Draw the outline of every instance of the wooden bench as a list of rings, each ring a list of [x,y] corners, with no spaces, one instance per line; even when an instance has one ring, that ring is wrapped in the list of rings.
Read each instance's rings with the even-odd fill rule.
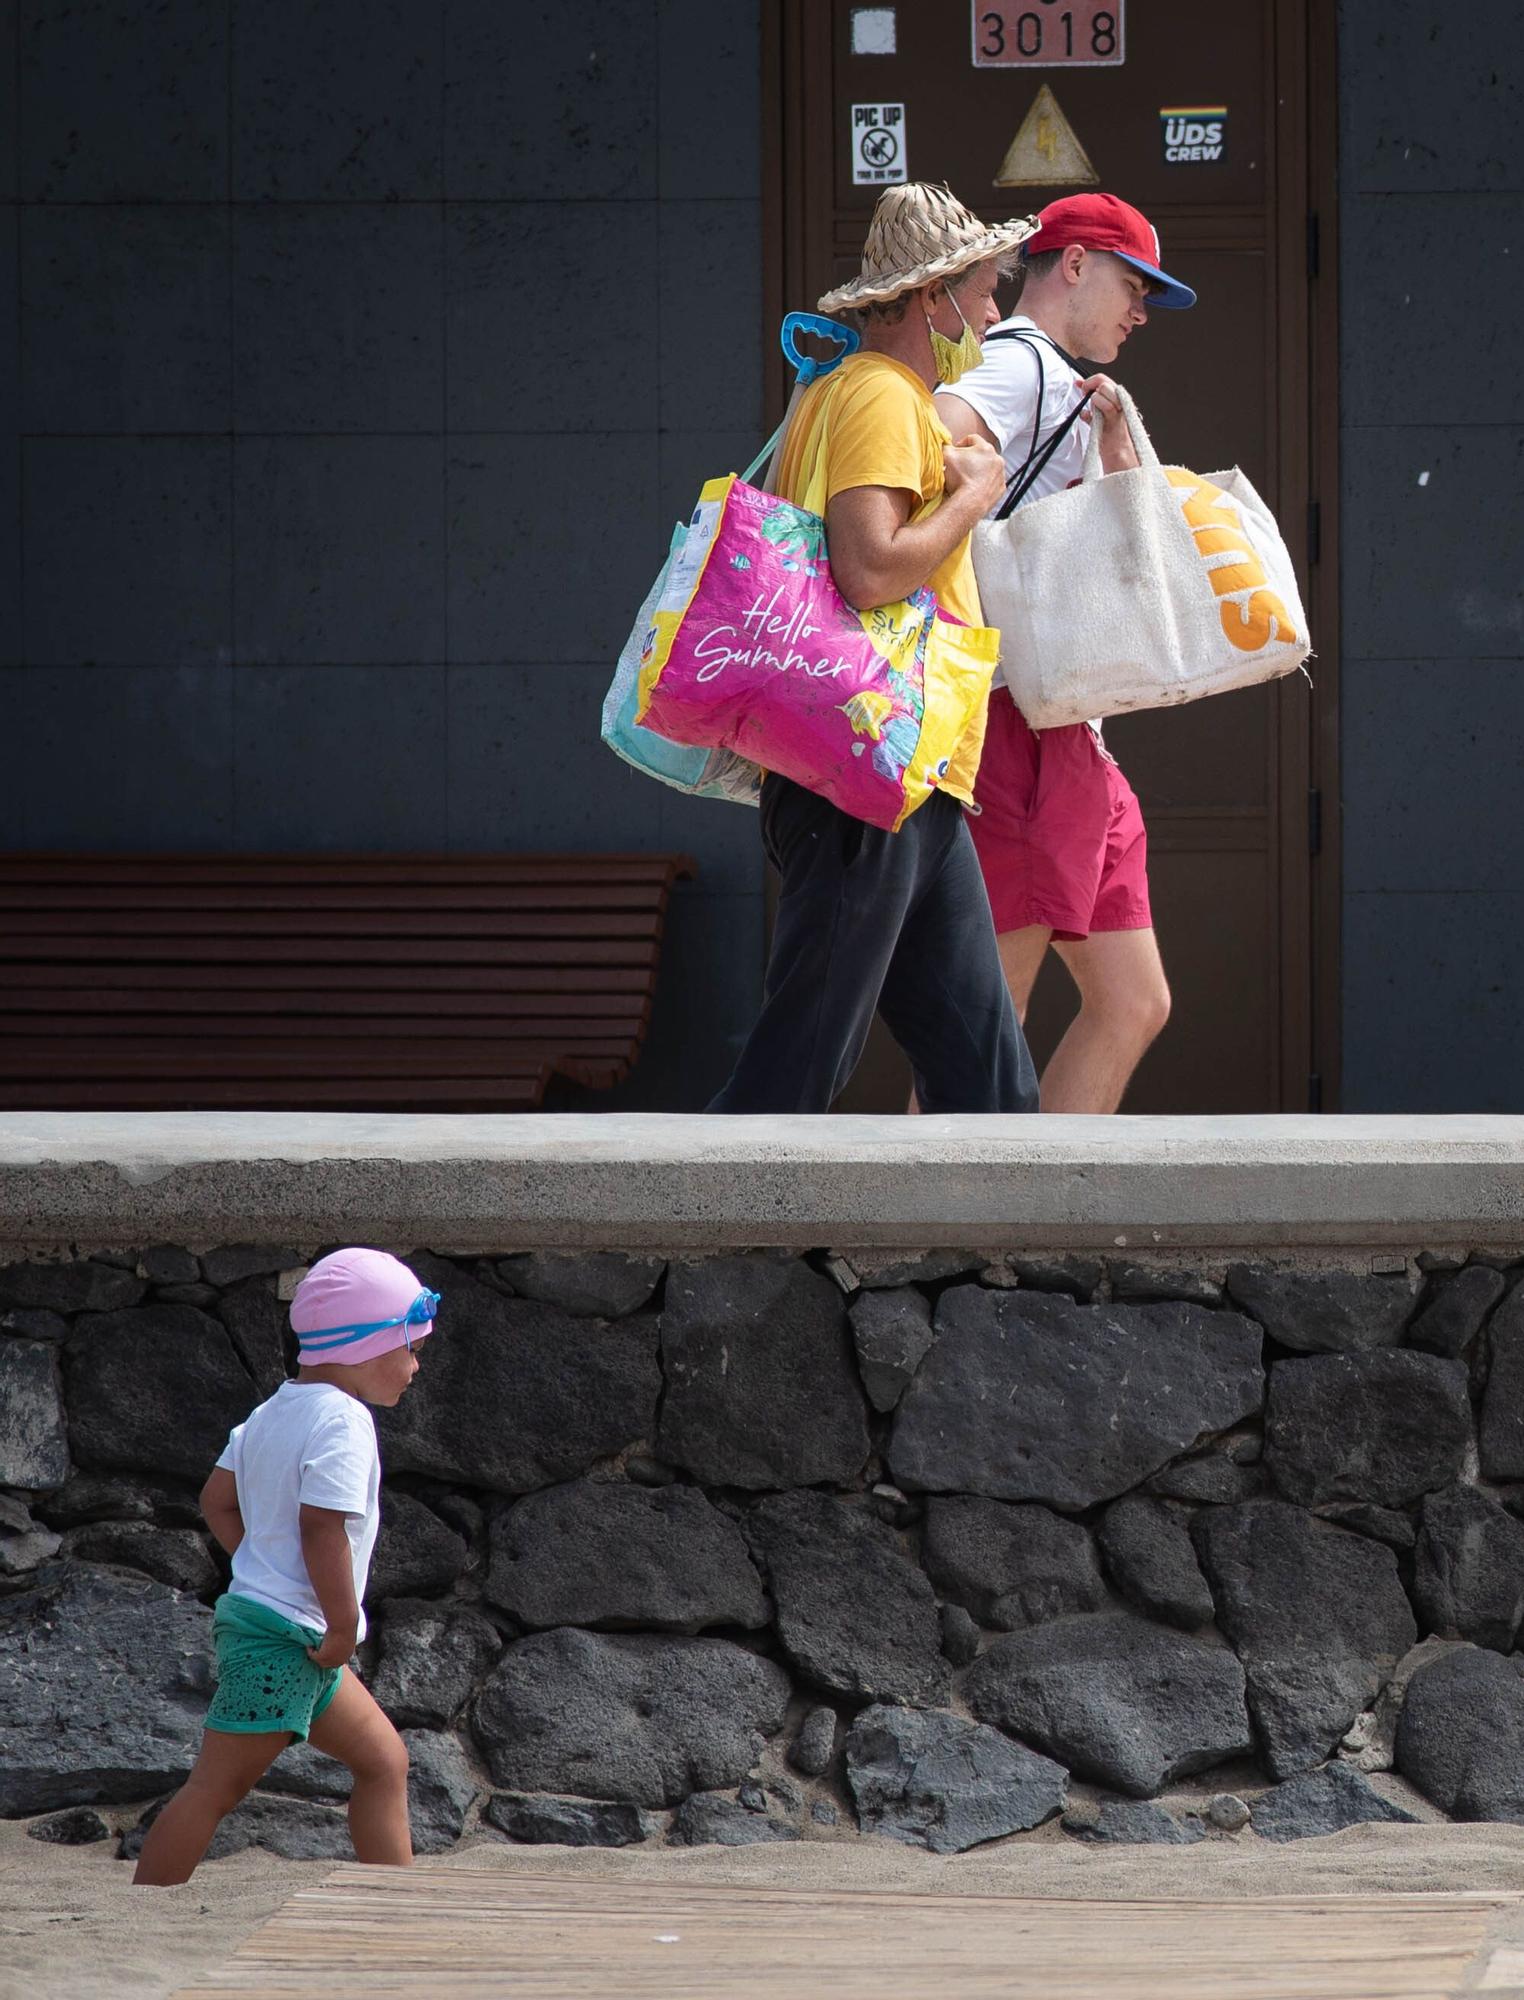
[[[179,1109],[532,1110],[553,1075],[602,1089],[629,1074],[649,1021],[666,910],[674,880],[695,871],[685,856],[224,856],[0,854],[0,1109]]]

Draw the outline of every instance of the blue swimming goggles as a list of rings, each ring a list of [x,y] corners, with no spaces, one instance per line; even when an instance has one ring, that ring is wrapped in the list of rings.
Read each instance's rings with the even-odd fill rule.
[[[310,1353],[343,1347],[374,1334],[398,1326],[403,1327],[405,1344],[410,1352],[412,1347],[410,1327],[433,1322],[442,1296],[435,1291],[423,1290],[402,1316],[381,1321],[321,1330],[299,1336],[300,1346]]]

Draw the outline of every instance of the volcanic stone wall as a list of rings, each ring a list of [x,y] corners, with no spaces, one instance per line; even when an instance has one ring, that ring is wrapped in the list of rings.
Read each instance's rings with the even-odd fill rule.
[[[1415,1257],[1376,1271],[944,1252],[907,1259],[763,1252],[675,1261],[615,1253],[452,1259],[415,1251],[409,1261],[444,1300],[415,1385],[397,1410],[377,1412],[386,1481],[359,1670],[410,1744],[416,1843],[436,1851],[465,1836],[605,1844],[889,1836],[946,1853],[1053,1820],[1083,1840],[1289,1838],[1379,1818],[1524,1819],[1524,1281],[1506,1259]],[[194,1498],[229,1429],[288,1374],[294,1353],[282,1300],[305,1256],[286,1248],[155,1248],[0,1269],[0,1815],[28,1818],[38,1838],[120,1840],[124,1854],[192,1761],[212,1680],[210,1608],[227,1577]],[[218,1853],[254,1842],[296,1855],[347,1855],[344,1770],[305,1746],[287,1752],[219,1836]]]

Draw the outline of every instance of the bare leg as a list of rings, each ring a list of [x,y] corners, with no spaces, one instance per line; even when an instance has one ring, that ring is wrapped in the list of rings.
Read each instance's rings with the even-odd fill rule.
[[[1169,1018],[1170,996],[1153,930],[1098,932],[1079,942],[1056,942],[1054,946],[1079,991],[1081,1008],[1051,1057],[1042,1077],[1042,1110],[1048,1112],[1114,1114],[1138,1064]]]
[[[407,1789],[409,1761],[406,1746],[378,1704],[352,1672],[346,1671],[333,1700],[311,1729],[310,1740],[314,1747],[348,1765],[354,1780],[348,1810],[350,1832],[357,1860],[365,1863],[407,1865],[412,1861]]]
[[[207,1729],[197,1761],[185,1785],[164,1808],[146,1835],[133,1880],[139,1886],[169,1886],[186,1882],[202,1858],[221,1820],[234,1809],[292,1740],[290,1731],[242,1734]]]

